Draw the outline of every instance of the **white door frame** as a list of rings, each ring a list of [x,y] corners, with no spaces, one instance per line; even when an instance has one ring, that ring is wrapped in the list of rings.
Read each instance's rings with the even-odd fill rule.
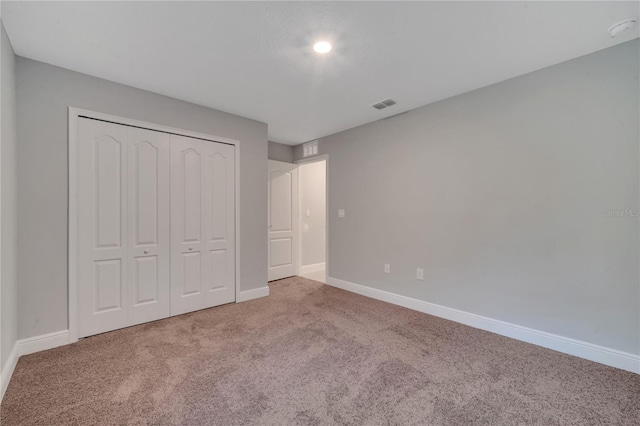
[[[323,161],[325,161],[325,282],[327,277],[329,277],[329,211],[330,213],[329,204],[329,154],[323,154],[294,161],[299,166],[305,164]],[[298,231],[298,269],[297,273],[299,276],[301,272],[302,246],[302,233],[300,229]],[[298,204],[298,228],[302,222],[302,210]],[[298,197],[298,203],[300,203],[301,197]]]
[[[78,234],[77,213],[78,190],[77,185],[77,146],[79,142],[78,135],[78,120],[83,117],[151,130],[231,145],[235,147],[235,277],[235,302],[239,302],[240,284],[240,207],[240,142],[237,140],[141,121],[73,107],[68,107],[68,114],[68,262],[68,317],[69,343],[78,342],[78,306],[77,259],[77,238]]]

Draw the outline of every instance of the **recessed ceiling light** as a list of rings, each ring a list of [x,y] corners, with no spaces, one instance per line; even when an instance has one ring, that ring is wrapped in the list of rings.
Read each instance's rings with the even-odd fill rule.
[[[627,19],[617,23],[611,26],[608,30],[611,38],[617,37],[619,35],[623,33],[633,29],[637,23],[637,19]]]
[[[322,41],[315,43],[313,47],[313,48],[315,52],[323,54],[329,52],[332,48],[331,44],[325,41]]]

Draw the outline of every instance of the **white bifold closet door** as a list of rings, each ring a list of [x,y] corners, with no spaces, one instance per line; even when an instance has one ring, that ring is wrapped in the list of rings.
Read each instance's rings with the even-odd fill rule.
[[[78,170],[78,260],[80,337],[167,317],[170,313],[170,235],[169,231],[170,219],[170,142],[168,134],[89,119],[79,119]]]
[[[77,159],[78,297],[79,338],[87,336],[234,301],[235,295],[234,146],[90,119],[79,118]]]
[[[171,262],[172,288],[171,314],[175,315],[235,301],[235,247],[234,196],[235,154],[233,146],[180,136],[171,135],[172,177],[171,181],[172,203],[171,213],[172,217],[171,228],[172,250]]]

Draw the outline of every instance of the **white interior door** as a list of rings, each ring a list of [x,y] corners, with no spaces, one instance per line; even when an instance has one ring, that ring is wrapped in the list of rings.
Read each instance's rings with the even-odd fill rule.
[[[126,252],[127,240],[126,218],[127,214],[127,127],[89,119],[80,119],[78,131],[79,140],[77,156],[78,194],[78,266],[79,338],[127,326],[128,322],[128,268]]]
[[[168,317],[170,312],[170,136],[164,133],[131,127],[127,127],[128,143],[128,250],[129,326]]]
[[[171,135],[171,158],[172,166],[171,189],[172,198],[171,219],[172,246],[171,267],[171,314],[175,315],[235,301],[235,152],[233,146],[180,136]]]
[[[83,337],[170,316],[170,295],[169,258],[170,254],[169,207],[170,144],[168,134],[83,118],[79,120],[78,173],[78,244],[79,311],[80,319],[79,336]]]
[[[298,198],[297,165],[289,163],[269,160],[268,201],[268,227],[268,279],[271,281],[297,275],[298,216],[297,212]]]

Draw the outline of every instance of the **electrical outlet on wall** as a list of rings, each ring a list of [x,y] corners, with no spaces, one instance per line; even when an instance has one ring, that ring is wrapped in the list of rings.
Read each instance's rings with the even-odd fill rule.
[[[385,264],[384,267],[384,272],[387,274],[391,273],[390,272],[390,264]]]
[[[424,269],[419,268],[417,269],[416,278],[418,280],[424,280]]]

